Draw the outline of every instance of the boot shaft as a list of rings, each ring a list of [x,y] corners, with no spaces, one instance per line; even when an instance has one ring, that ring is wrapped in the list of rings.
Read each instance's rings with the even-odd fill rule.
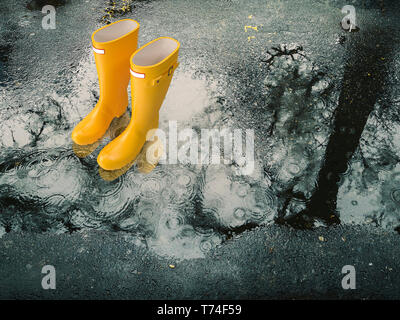
[[[95,31],[92,35],[92,41],[94,54],[98,75],[100,90],[100,98],[103,103],[110,104],[116,103],[115,98],[116,95],[123,97],[123,103],[126,108],[128,102],[127,91],[127,87],[129,83],[129,59],[132,54],[137,48],[139,25],[136,21],[129,19],[124,19],[103,27]]]
[[[132,56],[130,60],[131,68],[131,84],[132,106],[132,119],[137,130],[141,131],[145,130],[147,131],[149,127],[154,128],[158,128],[158,118],[159,110],[163,102],[171,82],[173,74],[178,65],[177,59],[180,45],[178,41],[172,38],[166,37],[161,37],[150,42],[136,51]]]

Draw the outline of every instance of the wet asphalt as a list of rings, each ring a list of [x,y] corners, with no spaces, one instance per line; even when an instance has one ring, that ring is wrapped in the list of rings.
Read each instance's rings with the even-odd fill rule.
[[[373,228],[341,226],[328,229],[322,228],[311,231],[292,230],[282,226],[271,226],[247,232],[209,253],[206,258],[181,261],[158,257],[142,247],[132,244],[129,236],[118,233],[95,232],[54,235],[30,234],[8,234],[0,240],[0,299],[7,299],[290,299],[399,299],[400,241],[398,235]],[[44,290],[41,285],[42,277],[41,271],[44,265],[54,265],[56,272],[56,290]],[[342,268],[346,265],[354,266],[356,273],[356,288],[344,290],[342,286]]]

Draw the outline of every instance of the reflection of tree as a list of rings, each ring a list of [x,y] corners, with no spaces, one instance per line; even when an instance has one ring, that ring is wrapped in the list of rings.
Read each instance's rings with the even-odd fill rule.
[[[245,73],[236,65],[237,71],[232,73],[242,76],[236,79],[239,90],[234,93],[244,102],[233,110],[235,125],[244,128],[255,127],[256,139],[255,143],[257,156],[263,160],[264,179],[270,183],[272,192],[276,195],[279,203],[277,209],[278,221],[296,215],[306,208],[306,203],[316,188],[318,171],[320,167],[331,130],[333,113],[338,99],[336,95],[335,85],[327,71],[313,63],[308,59],[301,46],[296,44],[283,44],[267,51],[260,61],[260,65],[247,65]],[[246,79],[243,74],[251,75],[251,82]]]
[[[301,226],[305,220],[304,216],[313,216],[318,217],[329,223],[339,223],[336,206],[340,177],[348,168],[348,164],[359,145],[361,137],[368,119],[376,103],[384,89],[387,63],[392,53],[392,44],[387,33],[383,30],[374,29],[365,32],[365,38],[354,38],[354,45],[349,47],[349,57],[345,68],[339,101],[334,117],[333,131],[329,138],[323,165],[318,176],[318,187],[307,204],[307,208],[289,222]],[[366,163],[362,148],[360,154]]]
[[[388,29],[373,26],[369,29],[365,25],[359,33],[349,35],[346,44],[347,54],[342,80],[336,84],[332,79],[336,73],[319,68],[309,60],[300,45],[283,45],[267,50],[259,65],[246,65],[246,73],[239,65],[235,65],[235,73],[241,76],[234,82],[240,90],[235,93],[243,102],[238,108],[230,107],[239,127],[253,127],[256,131],[256,150],[258,158],[263,159],[265,179],[271,181],[271,186],[279,200],[277,221],[290,224],[300,228],[311,227],[315,217],[329,223],[340,223],[337,205],[339,186],[344,176],[348,177],[351,170],[348,165],[352,158],[363,162],[362,181],[363,186],[379,181],[378,168],[392,168],[400,159],[393,150],[391,138],[394,133],[392,122],[400,122],[399,110],[393,110],[393,104],[384,91],[387,82],[388,66],[392,60],[393,46],[396,42]],[[248,74],[252,81],[242,74]]]

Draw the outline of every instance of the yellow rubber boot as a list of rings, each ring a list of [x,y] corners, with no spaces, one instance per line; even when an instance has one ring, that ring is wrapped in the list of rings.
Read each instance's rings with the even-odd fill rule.
[[[133,53],[137,48],[137,43],[139,27],[139,23],[130,19],[123,19],[103,27],[95,31],[92,35],[92,41],[100,88],[100,97],[95,107],[74,129],[72,133],[72,140],[79,145],[86,145],[94,143],[104,135],[114,117],[119,117],[123,115],[127,108],[128,104],[128,98],[127,87],[129,83],[129,74],[130,66],[129,59]]]
[[[134,52],[130,59],[131,68],[132,115],[128,127],[115,139],[103,148],[98,156],[97,160],[100,167],[106,170],[115,170],[123,167],[136,159],[146,140],[146,135],[150,130],[158,128],[159,114],[159,110],[167,92],[174,72],[178,65],[177,59],[180,45],[178,41],[172,38],[166,37],[161,37],[150,42]]]

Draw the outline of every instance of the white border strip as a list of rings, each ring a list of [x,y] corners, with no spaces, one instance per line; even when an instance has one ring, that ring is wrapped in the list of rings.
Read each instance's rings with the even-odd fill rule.
[[[131,69],[130,68],[130,73],[131,73],[133,77],[144,79],[145,78],[145,74],[135,72]]]
[[[96,53],[101,54],[105,54],[105,50],[103,49],[98,49],[94,47],[93,46],[93,51]]]

